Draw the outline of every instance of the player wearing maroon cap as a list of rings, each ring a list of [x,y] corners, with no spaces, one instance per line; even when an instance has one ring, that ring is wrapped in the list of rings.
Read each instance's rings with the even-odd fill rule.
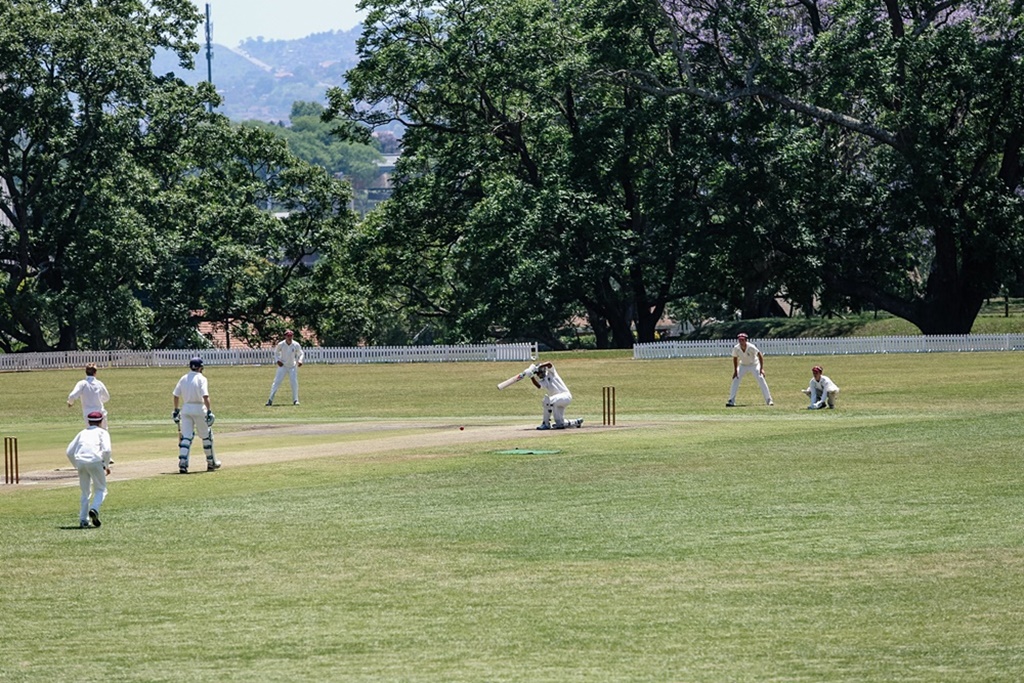
[[[78,472],[81,490],[79,524],[83,528],[90,527],[90,521],[95,527],[100,527],[99,509],[107,494],[106,477],[110,472],[111,448],[108,432],[100,426],[104,418],[102,412],[94,411],[86,416],[89,427],[79,432],[66,448],[66,456]]]
[[[770,407],[774,405],[770,391],[764,376],[763,363],[763,355],[754,344],[747,343],[748,335],[742,332],[738,336],[738,342],[732,350],[732,358],[734,367],[730,395],[726,407],[734,407],[740,381],[745,374],[753,374],[758,382],[766,404]]]
[[[820,365],[812,367],[812,376],[808,388],[802,390],[803,393],[809,396],[811,402],[807,409],[822,409],[827,405],[829,409],[835,408],[835,401],[840,389],[828,376],[823,375],[823,370]]]
[[[297,369],[302,366],[304,359],[304,352],[298,342],[294,341],[292,330],[285,330],[285,339],[278,343],[275,350],[276,363],[278,367],[272,385],[266,406],[272,406],[275,395],[285,376],[289,377],[293,401],[293,405],[299,405]]]

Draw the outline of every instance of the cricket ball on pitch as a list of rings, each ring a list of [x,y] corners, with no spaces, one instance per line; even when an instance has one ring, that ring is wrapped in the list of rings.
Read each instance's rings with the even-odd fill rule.
[[[459,429],[461,431],[465,430],[464,429],[464,426],[460,426]]]

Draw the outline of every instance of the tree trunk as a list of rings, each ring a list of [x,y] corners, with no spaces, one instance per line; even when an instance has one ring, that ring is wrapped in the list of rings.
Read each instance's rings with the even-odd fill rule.
[[[970,334],[974,322],[983,303],[983,297],[972,297],[951,293],[946,297],[931,301],[922,302],[920,306],[921,312],[915,319],[908,319],[918,327],[922,333],[927,335],[954,334],[961,335]]]
[[[619,315],[614,319],[609,321],[611,327],[613,347],[619,349],[628,349],[633,348],[634,340],[632,329],[632,321],[630,315]]]
[[[642,309],[638,309],[636,332],[637,342],[642,343],[654,342],[657,329],[657,325],[661,318],[664,310],[664,304],[653,306],[652,310]]]
[[[70,351],[78,349],[76,327],[74,324],[62,324],[60,327],[58,342],[54,350],[61,351]]]
[[[993,275],[991,267],[973,257],[970,248],[958,245],[952,229],[945,226],[935,229],[935,253],[932,269],[928,276],[924,294],[921,298],[909,299],[888,292],[876,290],[871,284],[839,277],[827,278],[839,292],[861,298],[872,303],[876,307],[911,322],[925,335],[953,334],[969,334],[985,300]]]
[[[585,306],[587,312],[587,316],[591,329],[595,336],[595,344],[598,349],[609,349],[608,327],[605,318],[591,306]]]
[[[632,319],[630,312],[630,307],[619,305],[615,302],[592,302],[583,304],[588,312],[591,327],[594,331],[597,348],[602,349],[614,348],[625,349],[633,347]]]

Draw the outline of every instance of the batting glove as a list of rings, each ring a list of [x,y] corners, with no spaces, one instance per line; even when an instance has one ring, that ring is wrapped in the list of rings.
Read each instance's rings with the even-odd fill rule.
[[[207,412],[206,417],[206,423],[208,426],[212,426],[215,420],[215,416],[212,412]]]
[[[176,424],[180,424],[180,409],[174,409],[174,410],[172,414],[172,419]]]

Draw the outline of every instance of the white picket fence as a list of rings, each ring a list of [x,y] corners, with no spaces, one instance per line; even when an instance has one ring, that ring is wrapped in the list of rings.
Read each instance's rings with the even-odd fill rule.
[[[766,355],[782,356],[870,354],[993,351],[1024,351],[1024,334],[974,334],[968,335],[942,335],[820,338],[762,339],[750,340]],[[679,358],[728,357],[736,343],[733,339],[686,341],[667,341],[638,344],[634,346],[634,359],[645,360]]]
[[[0,354],[0,372],[72,368],[82,368],[89,362],[104,368],[125,367],[143,367],[186,366],[192,357],[201,356],[205,365],[269,365],[275,362],[274,349],[247,349],[189,349],[138,351],[77,351]],[[305,347],[305,363],[318,364],[401,363],[428,362],[500,361],[531,361],[537,358],[538,348],[536,343],[415,346],[380,346],[337,348],[323,347]]]

